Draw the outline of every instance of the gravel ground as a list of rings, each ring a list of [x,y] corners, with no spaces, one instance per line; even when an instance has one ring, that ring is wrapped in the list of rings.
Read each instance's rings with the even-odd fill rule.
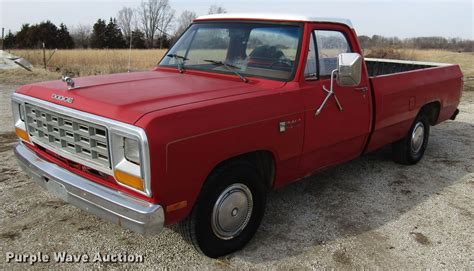
[[[0,265],[4,268],[27,268],[28,264],[6,263],[6,253],[35,254],[39,252],[50,255],[63,251],[77,255],[86,253],[92,257],[97,252],[112,255],[123,253],[144,255],[144,263],[78,263],[74,264],[36,263],[38,268],[133,268],[254,269],[284,269],[291,268],[316,269],[327,268],[348,269],[377,268],[390,269],[474,269],[473,243],[474,181],[474,92],[465,93],[460,107],[461,113],[456,121],[449,121],[433,128],[428,149],[424,158],[418,165],[409,167],[395,164],[391,161],[389,149],[384,149],[273,192],[269,196],[266,215],[260,228],[253,240],[241,251],[217,260],[201,256],[176,233],[166,228],[161,235],[147,238],[96,218],[47,194],[18,168],[11,149],[17,140],[12,132],[9,97],[16,85],[0,85],[0,191]]]

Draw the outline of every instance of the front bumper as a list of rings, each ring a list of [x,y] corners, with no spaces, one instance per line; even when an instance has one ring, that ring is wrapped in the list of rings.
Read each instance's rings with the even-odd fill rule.
[[[65,201],[97,216],[131,230],[144,234],[157,234],[163,229],[164,221],[164,212],[162,207],[130,196],[95,183],[41,158],[22,143],[18,143],[15,147],[14,151],[21,167],[40,185],[51,193]]]

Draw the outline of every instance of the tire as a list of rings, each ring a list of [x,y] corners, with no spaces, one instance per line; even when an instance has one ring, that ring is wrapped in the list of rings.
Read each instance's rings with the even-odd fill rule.
[[[196,250],[209,257],[216,258],[240,250],[249,242],[256,232],[261,222],[265,209],[266,193],[263,179],[254,166],[246,160],[233,160],[218,168],[209,176],[203,187],[196,203],[190,215],[178,225],[178,230],[186,241],[194,246]]]
[[[428,141],[430,132],[430,124],[427,116],[422,110],[415,120],[411,127],[409,132],[405,138],[392,144],[392,150],[393,160],[397,163],[407,165],[413,165],[419,162],[423,157],[426,149],[428,145]]]

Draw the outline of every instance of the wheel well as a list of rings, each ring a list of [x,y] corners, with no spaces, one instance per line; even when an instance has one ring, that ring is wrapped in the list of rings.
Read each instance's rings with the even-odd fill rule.
[[[236,160],[241,160],[239,159],[245,160],[250,162],[254,165],[265,182],[265,186],[268,190],[272,188],[275,174],[275,162],[273,154],[270,151],[261,150],[255,151],[239,155],[225,160],[219,163],[213,170],[213,171],[227,163]]]
[[[427,115],[430,123],[433,127],[436,124],[439,116],[440,108],[440,103],[438,102],[433,102],[425,105],[421,108],[420,112],[422,112]]]

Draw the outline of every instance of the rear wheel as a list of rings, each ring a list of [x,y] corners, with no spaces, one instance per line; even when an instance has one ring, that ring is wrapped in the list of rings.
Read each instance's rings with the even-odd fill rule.
[[[417,116],[407,136],[401,140],[392,144],[392,148],[393,160],[398,163],[408,165],[412,165],[418,163],[423,157],[428,144],[429,135],[430,131],[430,124],[427,116],[422,112]]]
[[[196,249],[207,256],[215,258],[237,251],[246,245],[257,231],[264,213],[266,197],[264,182],[255,167],[250,163],[244,160],[237,160],[220,167],[211,174],[204,185],[198,200],[189,217],[179,224],[179,229],[185,240],[192,244]]]

